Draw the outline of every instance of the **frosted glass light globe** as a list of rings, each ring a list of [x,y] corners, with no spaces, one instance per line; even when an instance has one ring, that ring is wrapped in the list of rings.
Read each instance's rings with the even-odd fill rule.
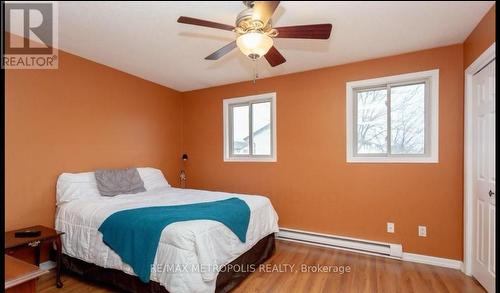
[[[259,58],[265,55],[273,45],[273,39],[265,34],[258,32],[252,32],[241,35],[237,38],[236,43],[241,52],[250,58],[254,60]]]

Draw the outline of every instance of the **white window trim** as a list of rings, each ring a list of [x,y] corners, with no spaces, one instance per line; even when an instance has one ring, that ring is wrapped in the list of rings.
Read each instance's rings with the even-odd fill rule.
[[[224,162],[277,162],[277,131],[276,126],[277,122],[276,115],[276,92],[267,93],[256,95],[241,97],[226,99],[223,100],[223,127],[224,131],[223,136],[223,141],[224,149],[223,156]],[[229,117],[229,105],[233,104],[244,103],[254,101],[263,100],[265,99],[271,100],[271,127],[272,129],[271,156],[245,156],[231,157],[230,153],[229,130],[230,132]]]
[[[439,163],[439,121],[439,69],[425,71],[391,76],[372,79],[347,82],[346,85],[346,161],[349,163]],[[430,107],[429,119],[430,141],[429,148],[430,146],[429,154],[425,156],[397,156],[395,155],[374,157],[376,156],[355,156],[353,147],[354,131],[353,127],[354,125],[354,90],[357,88],[374,86],[392,83],[397,83],[410,81],[420,79],[430,79],[429,97]]]

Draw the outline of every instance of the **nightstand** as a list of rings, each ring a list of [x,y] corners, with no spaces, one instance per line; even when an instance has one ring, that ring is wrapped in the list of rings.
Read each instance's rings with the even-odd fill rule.
[[[34,249],[35,259],[35,263],[38,267],[40,263],[40,247],[42,243],[52,243],[56,249],[56,286],[60,289],[63,285],[61,278],[61,260],[62,252],[61,235],[65,233],[47,227],[39,225],[11,231],[5,232],[5,253],[8,255],[13,255],[17,249],[30,248]],[[23,238],[15,237],[15,232],[23,230],[40,230],[41,232],[40,236]]]
[[[36,292],[36,282],[39,277],[49,272],[48,271],[42,270],[36,266],[33,265],[7,255],[5,255],[5,261],[4,265],[5,273],[5,292],[11,293],[30,292]]]

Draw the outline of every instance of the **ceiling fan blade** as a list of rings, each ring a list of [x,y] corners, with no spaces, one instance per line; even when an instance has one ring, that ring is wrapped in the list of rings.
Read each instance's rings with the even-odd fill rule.
[[[234,41],[230,43],[221,48],[205,58],[207,60],[217,60],[231,51],[235,48],[236,48],[236,41]]]
[[[254,1],[253,7],[253,11],[252,20],[259,20],[263,22],[264,26],[266,25],[278,6],[280,2],[281,1]]]
[[[278,31],[278,35],[274,38],[291,38],[314,39],[328,39],[330,36],[332,28],[332,24],[314,24],[312,25],[307,25],[291,26],[275,28]]]
[[[277,49],[273,46],[274,47],[271,47],[267,54],[264,56],[271,66],[274,67],[286,62],[286,60]]]
[[[188,17],[182,16],[178,18],[177,22],[180,23],[194,25],[219,29],[231,31],[235,28],[234,26],[223,24],[205,20]]]

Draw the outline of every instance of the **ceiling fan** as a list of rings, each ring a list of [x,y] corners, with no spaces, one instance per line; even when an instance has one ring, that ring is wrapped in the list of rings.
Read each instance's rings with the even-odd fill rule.
[[[223,24],[205,20],[182,16],[176,21],[180,23],[215,28],[234,32],[238,35],[235,41],[233,41],[205,58],[207,60],[217,60],[237,47],[244,54],[252,60],[256,60],[264,56],[271,66],[277,66],[287,61],[273,45],[273,38],[289,38],[312,39],[329,39],[332,28],[332,24],[318,24],[280,27],[273,28],[271,21],[272,16],[281,1],[242,1],[247,8],[238,14],[236,19],[235,26]]]

